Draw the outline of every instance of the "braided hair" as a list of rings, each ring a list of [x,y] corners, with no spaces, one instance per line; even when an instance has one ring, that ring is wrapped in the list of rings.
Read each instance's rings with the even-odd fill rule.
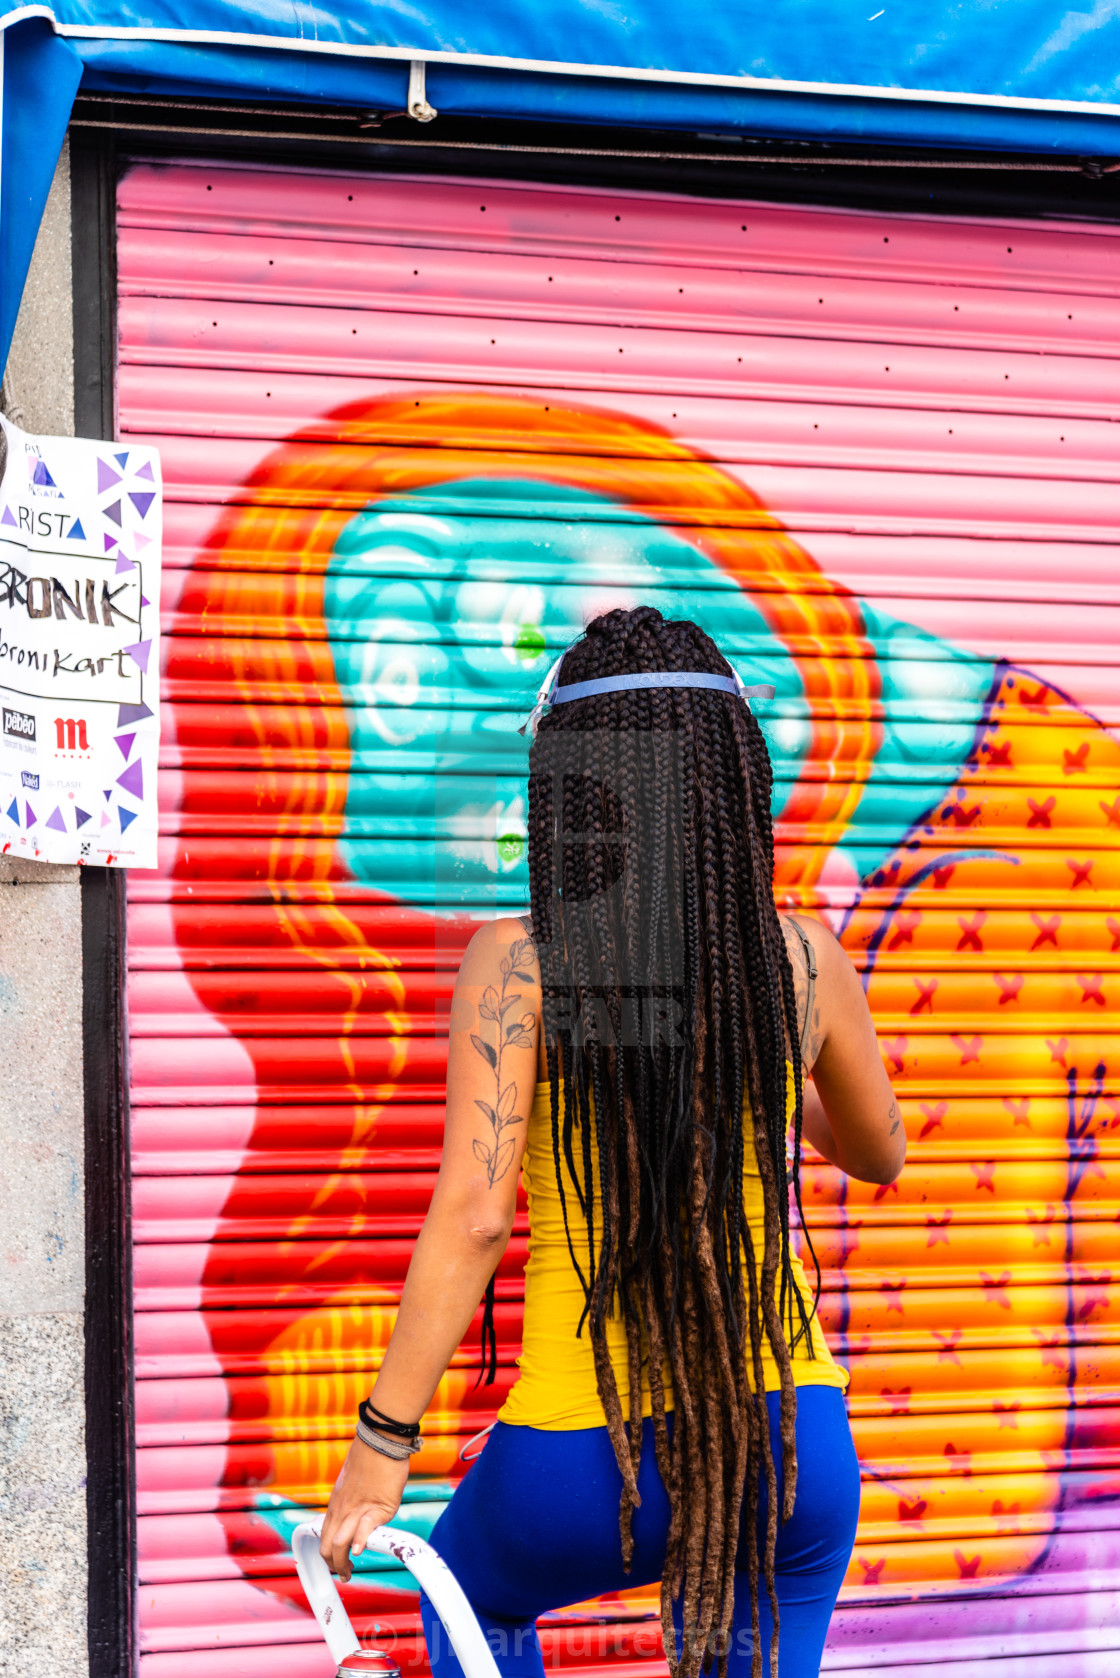
[[[529,759],[529,866],[533,933],[538,947],[554,1155],[571,1255],[581,1279],[598,1389],[622,1480],[620,1527],[624,1565],[629,1570],[642,1438],[643,1371],[651,1398],[656,1461],[672,1507],[660,1604],[665,1651],[673,1678],[693,1678],[717,1656],[725,1674],[741,1527],[749,1570],[754,1678],[762,1676],[758,1602],[760,1572],[774,1613],[769,1672],[777,1674],[778,1607],[773,1579],[779,1493],[764,1390],[764,1340],[779,1370],[784,1522],[792,1512],[796,1488],[795,1395],[789,1349],[810,1327],[790,1266],[786,1056],[798,1039],[793,973],[773,896],[772,768],[763,735],[746,704],[720,691],[658,688],[596,695],[554,708],[541,722]],[[558,678],[563,685],[638,671],[732,672],[713,642],[698,626],[640,607],[607,612],[566,652]],[[765,1204],[763,1251],[759,1262],[743,1204],[744,1155],[750,1130]],[[625,1419],[607,1345],[606,1320],[617,1313],[626,1327],[630,1412]],[[801,1057],[792,1051],[795,1097],[792,1183],[800,1207]],[[757,1530],[761,1476],[768,1489],[766,1534],[760,1557]],[[578,1207],[564,1197],[561,1154],[575,1185]],[[680,1598],[684,1640],[678,1654],[671,1613]],[[665,1372],[671,1376],[674,1425],[667,1426]]]

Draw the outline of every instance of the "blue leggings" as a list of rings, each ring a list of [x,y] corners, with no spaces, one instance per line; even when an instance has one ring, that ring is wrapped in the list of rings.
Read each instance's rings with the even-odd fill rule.
[[[646,1421],[638,1484],[642,1501],[633,1518],[634,1552],[631,1574],[622,1572],[618,1517],[621,1479],[605,1427],[556,1432],[497,1422],[480,1457],[463,1480],[432,1533],[432,1543],[459,1580],[493,1649],[502,1678],[543,1678],[544,1667],[535,1621],[543,1613],[600,1595],[661,1581],[669,1521],[669,1502],[655,1464],[651,1422]],[[852,1552],[859,1506],[859,1472],[842,1393],[837,1388],[805,1386],[797,1393],[798,1488],[793,1516],[778,1532],[776,1561],[780,1678],[816,1678],[832,1610]],[[748,1678],[752,1651],[748,1577],[737,1572],[729,1678]],[[433,1678],[463,1678],[461,1668],[426,1597],[420,1599]],[[765,1656],[773,1626],[767,1591],[762,1588],[759,1603],[761,1637]],[[767,1395],[775,1460],[780,1460],[778,1394]],[[760,1497],[759,1544],[764,1544],[766,1487]],[[646,1653],[660,1651],[655,1640]]]

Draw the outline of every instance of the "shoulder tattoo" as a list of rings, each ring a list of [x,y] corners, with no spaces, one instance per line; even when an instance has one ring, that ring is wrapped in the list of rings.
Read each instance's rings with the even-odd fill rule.
[[[522,993],[511,986],[536,983],[533,975],[525,969],[532,959],[532,942],[528,938],[516,941],[501,962],[501,989],[488,985],[479,1006],[479,1031],[470,1034],[475,1051],[489,1064],[494,1076],[494,1103],[478,1099],[475,1103],[489,1121],[491,1137],[472,1141],[474,1154],[486,1169],[489,1187],[493,1187],[507,1172],[515,1150],[514,1139],[501,1137],[508,1127],[521,1122],[514,1112],[517,1099],[517,1086],[513,1080],[503,1081],[503,1053],[507,1047],[533,1047],[534,1012],[517,1013],[517,1004],[522,1001]]]
[[[787,917],[783,916],[781,922],[794,975],[796,1015],[799,1031],[803,1037],[803,1065],[806,1072],[810,1072],[819,1054],[823,1041],[819,995],[814,987],[812,1016],[806,1028],[805,1015],[808,993],[809,976],[805,950],[800,937]]]

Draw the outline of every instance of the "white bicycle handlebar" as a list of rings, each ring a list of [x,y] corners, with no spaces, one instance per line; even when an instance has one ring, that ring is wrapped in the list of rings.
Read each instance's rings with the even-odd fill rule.
[[[500,1678],[494,1657],[464,1592],[452,1572],[431,1545],[421,1539],[387,1526],[378,1526],[370,1533],[365,1549],[391,1556],[404,1565],[429,1597],[467,1678]],[[299,1578],[336,1666],[362,1648],[342,1604],[335,1580],[319,1550],[323,1515],[297,1526],[291,1541]]]

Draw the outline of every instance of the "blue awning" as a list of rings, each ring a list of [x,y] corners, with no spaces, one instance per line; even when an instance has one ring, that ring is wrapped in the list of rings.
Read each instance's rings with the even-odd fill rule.
[[[43,21],[34,18],[14,23],[0,31],[0,293],[0,367],[6,362],[29,262],[83,69],[80,56]]]
[[[1106,0],[1082,11],[1066,10],[1032,0],[908,0],[879,7],[878,0],[795,0],[779,5],[737,0],[700,8],[649,0],[638,6],[603,5],[600,0],[528,0],[464,7],[460,0],[428,0],[426,7],[360,0],[335,8],[286,0],[155,0],[139,7],[96,0],[59,0],[59,4],[11,9],[51,18],[58,33],[82,49],[86,42],[117,46],[119,65],[132,44],[246,48],[384,62],[415,59],[482,69],[571,75],[698,87],[921,99],[1120,112],[1120,8]]]
[[[143,6],[88,0],[14,6],[0,1],[3,54],[3,147],[0,156],[0,359],[5,358],[30,251],[79,78],[87,90],[405,108],[411,62],[425,64],[427,101],[446,114],[712,130],[804,138],[1120,156],[1120,0],[1096,0],[1084,10],[1065,10],[1030,0],[850,0],[727,0],[703,8],[650,0],[623,5],[594,0],[497,0],[467,8],[458,0],[354,0],[333,9],[297,0],[148,0]]]

